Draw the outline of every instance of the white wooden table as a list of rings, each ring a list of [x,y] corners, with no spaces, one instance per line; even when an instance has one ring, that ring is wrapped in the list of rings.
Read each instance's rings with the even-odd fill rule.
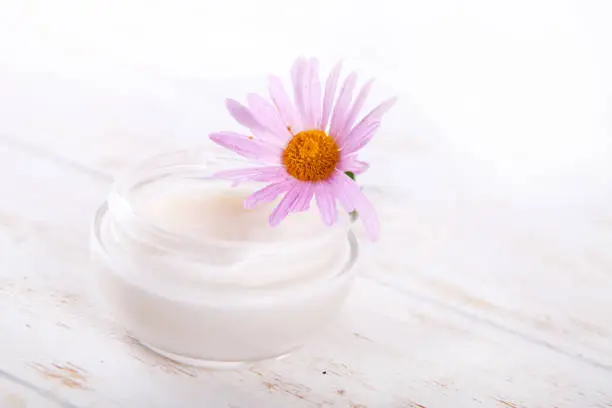
[[[363,2],[331,4],[291,5],[270,1],[258,3],[259,21],[249,19],[254,7],[244,3],[217,5],[212,16],[193,4],[148,6],[123,1],[119,10],[97,3],[25,2],[0,6],[0,310],[0,407],[283,407],[437,407],[568,408],[612,407],[612,163],[610,112],[612,85],[603,74],[612,63],[600,40],[609,19],[602,17],[608,5],[535,1],[509,5],[498,2],[409,2],[400,16],[391,0],[372,12]],[[328,57],[344,52],[350,65],[381,77],[378,96],[393,91],[402,99],[367,154],[374,167],[362,180],[381,213],[384,233],[380,243],[365,250],[357,283],[337,323],[289,358],[234,372],[210,372],[180,365],[149,353],[127,337],[97,306],[88,259],[88,226],[93,213],[103,200],[115,174],[142,158],[162,151],[204,144],[209,131],[233,126],[223,110],[223,98],[261,89],[264,71],[288,68],[294,47]],[[267,9],[330,25],[341,10],[351,17],[330,43],[323,34],[293,33],[292,42],[280,39],[278,51],[265,47],[252,51],[255,43],[276,38]],[[232,16],[246,26],[222,46],[209,38],[223,28],[217,21]],[[390,40],[378,47],[372,31]],[[283,19],[274,29],[290,30],[291,24]],[[158,32],[159,22],[169,23],[173,30]],[[353,27],[370,27],[370,35]],[[239,64],[243,55],[252,62]]]

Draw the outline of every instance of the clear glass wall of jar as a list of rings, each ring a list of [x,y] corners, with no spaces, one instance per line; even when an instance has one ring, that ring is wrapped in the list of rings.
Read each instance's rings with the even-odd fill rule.
[[[214,157],[201,150],[187,150],[158,156],[125,173],[114,185],[106,202],[96,213],[92,226],[91,251],[98,291],[111,313],[130,335],[157,353],[186,364],[215,368],[231,368],[261,360],[283,356],[298,348],[332,319],[345,301],[355,274],[358,244],[350,228],[350,216],[344,215],[336,226],[320,228],[316,207],[312,209],[313,221],[286,225],[286,234],[268,234],[266,220],[254,219],[262,227],[241,235],[233,231],[246,219],[235,219],[225,205],[203,209],[193,222],[205,224],[204,233],[195,235],[180,226],[190,226],[190,213],[178,210],[181,222],[170,228],[141,212],[143,204],[160,202],[158,194],[172,195],[174,191],[194,189],[202,191],[205,198],[227,193],[246,194],[263,185],[230,186],[227,182],[214,179],[212,175],[217,171],[244,165],[241,160]]]

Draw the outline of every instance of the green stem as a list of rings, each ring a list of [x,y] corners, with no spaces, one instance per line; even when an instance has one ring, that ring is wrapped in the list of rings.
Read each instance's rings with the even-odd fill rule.
[[[352,221],[356,221],[358,217],[358,215],[357,211],[351,211],[353,212],[349,213],[351,220]],[[350,171],[348,171],[344,173],[355,182],[356,180],[356,178],[354,173]]]

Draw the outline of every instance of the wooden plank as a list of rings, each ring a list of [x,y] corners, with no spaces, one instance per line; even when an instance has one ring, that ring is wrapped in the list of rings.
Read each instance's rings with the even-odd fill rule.
[[[270,407],[303,406],[378,407],[487,406],[536,408],[589,406],[604,407],[611,402],[612,372],[607,368],[521,338],[432,299],[408,293],[360,277],[339,321],[298,353],[284,360],[265,363],[252,369],[238,372],[209,372],[180,366],[144,351],[115,327],[97,306],[91,286],[87,253],[87,229],[89,218],[106,193],[109,181],[95,173],[81,172],[65,163],[8,146],[0,146],[0,169],[5,176],[0,184],[1,201],[0,246],[0,305],[6,317],[0,322],[0,333],[7,347],[2,350],[2,369],[79,406],[98,407],[121,406],[165,407],[169,406]],[[369,276],[406,256],[386,240],[380,246],[389,249],[387,258],[365,267]]]
[[[495,175],[475,174],[475,165],[439,149],[432,131],[416,119],[407,127],[391,115],[389,124],[377,145],[367,153],[376,165],[362,178],[381,211],[384,228],[383,242],[372,252],[378,266],[367,273],[379,282],[412,292],[463,311],[534,341],[554,345],[565,352],[608,367],[612,366],[611,301],[605,290],[610,287],[612,259],[607,254],[611,243],[612,193],[604,178],[583,177],[576,182],[559,179],[556,186],[545,185],[537,192],[496,188]],[[11,114],[3,123],[4,141],[34,154],[42,154],[100,176],[112,175],[143,157],[162,151],[207,143],[205,135],[209,130],[234,126],[220,104],[225,94],[251,88],[250,80],[225,82],[220,84],[148,78],[122,78],[106,83],[90,84],[74,79],[54,79],[38,75],[6,74],[0,105]]]
[[[21,408],[34,407],[57,408],[74,408],[73,405],[25,381],[6,372],[0,370],[0,406],[4,408]]]
[[[541,342],[558,348],[564,352],[612,369],[611,321],[612,312],[610,295],[612,259],[608,249],[612,243],[612,230],[606,220],[611,219],[610,206],[603,208],[602,203],[612,203],[609,199],[591,204],[546,203],[532,202],[522,203],[463,200],[454,206],[413,197],[409,201],[383,206],[386,219],[396,221],[387,223],[388,230],[384,237],[385,251],[371,251],[373,265],[385,265],[380,272],[372,269],[368,276],[379,282],[433,301],[457,307],[475,317],[535,342]],[[403,256],[390,257],[392,251],[403,252]],[[391,203],[381,193],[379,200]]]

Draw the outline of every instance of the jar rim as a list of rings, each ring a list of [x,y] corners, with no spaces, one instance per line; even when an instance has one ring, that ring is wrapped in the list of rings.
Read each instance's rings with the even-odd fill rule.
[[[359,242],[353,231],[349,229],[345,238],[349,246],[349,251],[346,257],[346,261],[339,267],[337,272],[324,278],[311,281],[308,285],[304,286],[295,287],[291,290],[310,290],[309,288],[322,286],[327,282],[338,280],[349,275],[354,268],[359,256]],[[104,202],[95,213],[91,223],[90,233],[91,247],[92,252],[103,258],[108,265],[113,261],[106,245],[102,237],[102,227],[105,217],[109,216],[109,210],[108,203]],[[278,288],[274,285],[252,286],[239,286],[242,294],[272,294],[279,291],[286,292],[287,288]],[[157,295],[179,301],[191,302],[195,301],[187,299],[171,297],[164,293],[154,291]],[[214,274],[208,273],[202,279],[213,278],[216,273],[220,274],[224,273],[224,269],[219,267]],[[120,273],[114,268],[112,268],[112,273]],[[141,283],[133,282],[136,286],[141,287]],[[126,275],[122,274],[123,279],[129,279]],[[265,298],[271,301],[275,298]],[[151,291],[151,288],[146,289]]]
[[[135,211],[128,197],[130,191],[134,188],[151,182],[155,175],[183,173],[204,182],[220,181],[212,176],[218,171],[237,168],[241,165],[255,165],[259,163],[236,157],[216,154],[205,148],[194,148],[177,150],[152,156],[142,161],[119,176],[112,185],[107,201],[109,212],[135,225],[149,236],[160,238],[166,242],[187,244],[193,247],[204,245],[232,249],[240,248],[245,246],[256,247],[263,250],[275,248],[281,243],[286,247],[295,247],[296,251],[302,250],[309,246],[320,245],[321,241],[334,238],[340,235],[344,235],[351,229],[348,214],[345,221],[340,221],[335,225],[328,228],[326,233],[317,235],[317,240],[309,236],[287,242],[278,240],[262,241],[200,237],[187,236],[169,230],[149,221]],[[346,223],[346,227],[342,228],[342,223]]]

